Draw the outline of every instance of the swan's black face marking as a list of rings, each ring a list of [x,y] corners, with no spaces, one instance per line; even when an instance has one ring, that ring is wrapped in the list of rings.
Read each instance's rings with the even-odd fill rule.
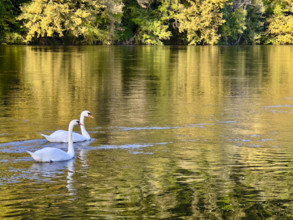
[[[85,115],[87,117],[89,117],[93,119],[94,119],[94,118],[90,112],[88,110],[87,112],[87,116]]]
[[[83,124],[79,122],[81,121],[77,120],[76,121],[76,125],[84,126],[83,125]]]

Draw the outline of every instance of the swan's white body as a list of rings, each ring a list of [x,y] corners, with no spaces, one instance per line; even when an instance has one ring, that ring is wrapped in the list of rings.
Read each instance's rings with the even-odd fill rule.
[[[40,134],[44,137],[50,142],[64,142],[64,143],[68,142],[68,131],[62,130],[58,130],[56,131],[50,135],[48,135]],[[86,137],[78,133],[74,132],[73,131],[72,136],[73,142],[81,142],[85,141],[90,140],[90,137]]]
[[[93,118],[93,117],[89,111],[83,111],[80,116],[80,122],[82,125],[80,126],[81,130],[81,134],[74,132],[72,134],[72,138],[73,142],[81,142],[86,141],[91,139],[91,138],[89,134],[86,130],[84,124],[84,118],[87,117]],[[58,130],[49,135],[40,134],[44,137],[50,142],[68,142],[68,131],[62,130]]]
[[[69,123],[68,134],[68,151],[66,152],[57,148],[53,148],[49,147],[44,148],[33,153],[34,152],[27,151],[33,158],[35,161],[40,162],[53,162],[70,160],[70,159],[74,158],[75,154],[73,144],[72,135],[73,127],[76,125],[80,125],[79,121],[77,120],[73,120]]]

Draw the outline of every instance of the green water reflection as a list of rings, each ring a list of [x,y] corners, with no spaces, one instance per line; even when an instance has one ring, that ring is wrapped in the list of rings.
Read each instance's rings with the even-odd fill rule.
[[[32,219],[41,218],[97,218],[172,219],[183,218],[230,219],[293,218],[292,132],[293,124],[293,46],[207,47],[98,46],[80,47],[48,47],[8,46],[0,49],[0,218]],[[86,126],[94,141],[76,144],[77,158],[66,163],[44,164],[35,164],[25,151],[39,149],[45,146],[56,146],[65,149],[66,145],[51,144],[42,139],[39,133],[49,133],[58,129],[66,129],[70,120],[79,117],[80,111],[90,109],[96,120],[86,119]]]

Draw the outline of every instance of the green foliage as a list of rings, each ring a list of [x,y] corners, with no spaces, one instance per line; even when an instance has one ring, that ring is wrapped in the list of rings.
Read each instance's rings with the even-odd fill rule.
[[[4,1],[0,1],[0,42],[5,40],[5,34],[8,30],[9,32],[9,24],[11,21],[11,9],[13,6],[11,2],[7,0],[2,0]]]
[[[179,13],[177,17],[180,24],[179,29],[180,32],[185,32],[187,35],[187,40],[190,45],[203,44],[212,44],[212,45],[217,43],[220,37],[218,30],[221,25],[225,22],[223,19],[223,15],[220,10],[223,8],[225,3],[228,0],[188,0],[186,5],[181,4],[179,9]]]
[[[222,27],[222,37],[224,40],[226,44],[237,44],[238,41],[240,41],[240,37],[244,32],[247,27],[246,26],[246,21],[247,11],[242,9],[236,9],[235,11],[231,11],[231,7],[226,6],[224,10],[224,17],[226,21],[226,22]]]
[[[293,44],[293,0],[283,0],[281,1],[276,1],[272,17],[268,19],[269,25],[267,32],[269,36],[268,43],[279,44]]]
[[[68,39],[72,43],[77,40],[79,43],[88,44],[97,44],[95,43],[111,44],[114,38],[115,27],[116,23],[120,21],[123,6],[122,2],[118,0],[107,1],[99,0],[94,1],[90,0],[75,0],[71,1],[65,0],[36,0],[22,7],[22,15],[18,18],[24,21],[24,25],[28,31],[26,38],[26,42],[37,42],[39,43],[43,41],[46,43],[55,38],[63,39],[63,43],[67,43]]]
[[[12,44],[24,42],[28,43],[43,44],[142,44],[154,45],[175,44],[205,45],[224,44],[230,45],[245,44],[293,44],[293,0],[0,0],[0,41]]]
[[[51,38],[61,38],[65,35],[70,35],[80,40],[85,43],[86,42],[94,43],[96,41],[105,41],[106,39],[105,33],[96,28],[96,14],[99,14],[105,6],[101,1],[94,1],[86,0],[80,1],[76,0],[72,1],[58,0],[36,0],[22,7],[22,13],[19,19],[24,21],[24,25],[28,31],[26,38],[26,42],[31,42],[36,41],[39,39],[45,39],[45,41]]]
[[[226,5],[223,11],[224,15],[223,17],[226,21],[221,28],[222,37],[221,41],[229,45],[233,45],[242,43],[243,44],[250,44],[261,43],[261,39],[264,34],[264,19],[263,14],[265,9],[262,0],[253,0],[247,1],[231,0]]]
[[[120,27],[121,21],[123,14],[123,9],[124,5],[122,1],[123,0],[106,0],[105,3],[106,6],[103,11],[101,15],[98,19],[98,26],[100,30],[104,30],[107,34],[107,40],[102,42],[105,44],[112,44],[116,41],[118,40],[118,33],[121,29]]]
[[[265,7],[262,1],[261,0],[257,0],[253,2],[252,3],[252,4],[247,6],[247,11],[246,24],[247,28],[244,33],[243,38],[242,44],[259,44],[263,43],[263,39],[265,35],[265,16],[264,18]]]
[[[22,36],[20,34],[16,33],[6,33],[5,36],[5,42],[9,44],[22,44],[24,40]]]
[[[147,20],[141,23],[139,31],[137,33],[137,37],[138,41],[144,43],[148,45],[162,45],[163,43],[162,44],[161,40],[168,39],[170,39],[169,38],[171,34],[167,29],[168,29],[168,25],[164,25],[162,21],[158,21],[154,19],[155,20]]]
[[[21,43],[19,42],[22,38],[16,35],[18,35],[23,34],[23,30],[22,30],[20,22],[17,21],[16,18],[21,12],[19,6],[19,5],[28,1],[30,0],[20,0],[16,1],[6,0],[1,0],[0,3],[0,44],[1,42],[10,43]],[[13,32],[18,32],[14,34]]]
[[[123,40],[127,40],[127,43],[143,44],[152,45],[163,45],[163,40],[167,40],[171,37],[171,33],[168,29],[169,27],[168,18],[165,13],[164,8],[169,6],[169,2],[164,0],[162,1],[155,2],[144,0],[146,1],[140,0],[142,1],[131,0],[133,1],[127,1],[128,5],[125,11],[123,20],[126,21],[123,29],[126,33],[129,38]]]

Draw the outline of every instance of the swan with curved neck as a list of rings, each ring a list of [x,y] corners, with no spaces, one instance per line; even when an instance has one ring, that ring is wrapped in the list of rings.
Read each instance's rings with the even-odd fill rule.
[[[89,117],[93,119],[94,118],[90,112],[86,110],[82,112],[80,116],[80,122],[82,125],[80,126],[81,130],[81,134],[79,134],[75,132],[72,133],[72,138],[73,142],[80,142],[90,140],[91,138],[89,134],[85,128],[84,121],[85,117]],[[40,134],[44,137],[50,142],[68,142],[68,131],[62,130],[58,130],[49,135]]]
[[[35,152],[26,151],[32,156],[32,157],[35,161],[40,162],[53,162],[70,160],[70,159],[74,158],[75,154],[73,143],[73,135],[72,137],[73,127],[76,125],[81,125],[82,127],[82,122],[81,124],[77,119],[73,120],[69,123],[68,134],[68,151],[66,152],[57,148],[53,148],[49,147],[44,148]]]

